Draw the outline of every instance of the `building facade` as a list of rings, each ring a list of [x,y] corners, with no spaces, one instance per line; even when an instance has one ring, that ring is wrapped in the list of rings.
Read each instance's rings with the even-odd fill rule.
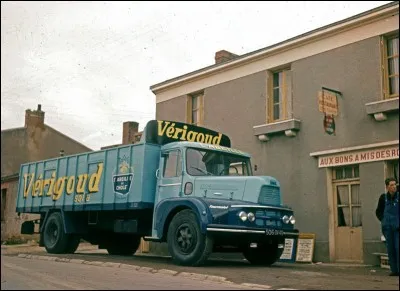
[[[68,155],[91,151],[91,149],[76,141],[44,123],[45,112],[41,110],[41,105],[38,105],[37,110],[26,110],[25,115],[25,127],[2,130],[1,133],[1,240],[3,241],[12,237],[16,237],[20,236],[20,227],[23,221],[38,218],[36,215],[26,214],[17,215],[16,210],[16,203],[20,164],[57,157],[61,154]]]
[[[227,134],[231,139],[233,147],[249,152],[252,156],[253,174],[274,176],[280,181],[283,202],[294,208],[298,229],[302,232],[316,234],[314,260],[325,262],[354,262],[375,263],[377,258],[372,253],[386,251],[381,240],[380,224],[374,215],[379,196],[385,190],[384,179],[389,176],[394,176],[398,179],[399,149],[399,3],[396,1],[263,49],[240,56],[224,51],[216,52],[214,65],[166,81],[149,87],[156,96],[156,118],[198,124]]]

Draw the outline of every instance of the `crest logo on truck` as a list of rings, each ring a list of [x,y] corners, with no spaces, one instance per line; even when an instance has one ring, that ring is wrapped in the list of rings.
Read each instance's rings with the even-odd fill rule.
[[[120,161],[118,168],[114,171],[113,182],[114,192],[117,194],[124,196],[128,194],[130,190],[132,182],[134,176],[134,172],[133,167],[131,167],[128,161],[129,161],[129,157],[124,156]]]

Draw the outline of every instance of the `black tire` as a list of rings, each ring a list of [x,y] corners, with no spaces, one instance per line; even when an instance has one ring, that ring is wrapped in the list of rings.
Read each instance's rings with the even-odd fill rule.
[[[51,214],[47,220],[44,228],[43,239],[44,246],[47,252],[54,254],[59,254],[66,253],[72,237],[64,232],[64,226],[61,214],[59,212],[55,212]]]
[[[73,254],[77,249],[80,243],[80,237],[77,235],[71,235],[66,251],[66,253]]]
[[[168,248],[173,260],[176,264],[187,266],[198,266],[203,264],[207,260],[213,249],[213,241],[211,237],[201,233],[200,226],[198,225],[195,213],[191,210],[183,210],[174,216],[169,226],[167,236]]]
[[[106,245],[107,252],[111,255],[131,256],[132,255],[136,252],[140,244],[141,237],[140,236],[132,235],[122,235],[114,234],[109,242],[107,242],[107,247]]]
[[[278,248],[278,244],[262,244],[255,248],[251,248],[249,247],[244,250],[243,254],[246,259],[252,264],[254,265],[258,265],[269,266],[273,264],[279,259],[282,254],[283,250],[283,248]]]

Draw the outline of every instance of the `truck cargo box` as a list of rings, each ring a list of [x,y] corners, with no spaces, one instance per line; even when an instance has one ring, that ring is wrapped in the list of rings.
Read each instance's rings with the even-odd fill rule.
[[[156,171],[159,165],[160,151],[160,146],[151,144],[133,144],[104,150],[79,154],[25,164],[21,165],[16,212],[39,213],[52,208],[58,208],[67,211],[113,210],[152,208],[155,201],[154,197],[156,190]]]

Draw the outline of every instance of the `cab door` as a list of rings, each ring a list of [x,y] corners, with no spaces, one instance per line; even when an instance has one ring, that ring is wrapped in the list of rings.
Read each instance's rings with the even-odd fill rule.
[[[165,151],[164,150],[161,154],[159,169],[157,176],[157,193],[156,204],[163,200],[167,198],[177,197],[181,196],[182,186],[182,155],[181,150],[177,149]]]

